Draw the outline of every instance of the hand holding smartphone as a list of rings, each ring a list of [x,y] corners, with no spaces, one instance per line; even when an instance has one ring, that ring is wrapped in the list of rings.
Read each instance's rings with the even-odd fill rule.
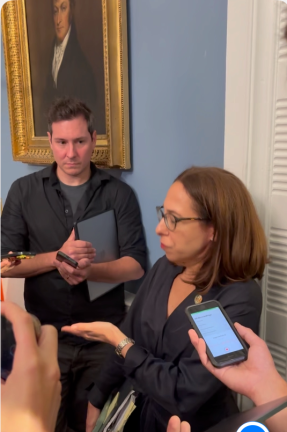
[[[1,274],[6,272],[12,269],[16,266],[20,264],[23,259],[28,259],[33,258],[36,254],[33,252],[26,252],[21,251],[17,252],[10,252],[7,254],[2,254],[1,257]]]
[[[61,262],[64,262],[73,267],[73,268],[77,268],[78,266],[78,262],[74,260],[70,257],[62,252],[63,251],[58,251],[56,257],[57,260]]]
[[[2,254],[1,257],[1,261],[5,259],[7,259],[12,260],[10,259],[16,260],[29,259],[34,258],[36,254],[35,252],[22,251],[19,251],[15,252],[11,252],[8,254]]]
[[[203,338],[206,344],[206,352],[213,366],[219,368],[246,360],[248,355],[247,347],[235,328],[225,311],[219,302],[212,300],[200,304],[187,307],[185,311],[194,329],[200,338]]]

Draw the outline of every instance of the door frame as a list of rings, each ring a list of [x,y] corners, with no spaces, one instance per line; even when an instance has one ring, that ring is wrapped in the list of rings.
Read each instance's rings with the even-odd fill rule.
[[[272,177],[273,138],[275,115],[275,93],[277,65],[275,61],[279,40],[278,28],[282,1],[272,0],[228,0],[227,42],[226,71],[225,137],[224,150],[224,168],[233,172],[245,183],[251,193],[266,234],[268,235],[270,227],[270,205],[269,207]],[[261,323],[261,337],[265,336],[265,309],[266,278],[261,283],[264,301]]]

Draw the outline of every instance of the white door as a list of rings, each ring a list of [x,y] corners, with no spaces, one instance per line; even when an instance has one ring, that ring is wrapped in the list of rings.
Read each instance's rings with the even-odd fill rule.
[[[261,322],[261,336],[267,341],[279,373],[287,380],[287,41],[284,37],[284,32],[287,25],[287,7],[284,2],[276,0],[228,0],[227,56],[226,75],[226,103],[224,167],[240,177],[251,192],[268,239],[270,262],[266,269],[264,278],[261,283],[264,300],[264,304]]]

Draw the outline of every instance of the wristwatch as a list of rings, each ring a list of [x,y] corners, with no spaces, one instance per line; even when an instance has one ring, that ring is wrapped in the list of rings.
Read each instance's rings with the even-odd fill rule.
[[[126,338],[119,343],[116,348],[115,351],[118,356],[122,357],[122,351],[125,346],[131,343],[131,344],[135,344],[135,341],[133,339],[126,337],[128,338]]]

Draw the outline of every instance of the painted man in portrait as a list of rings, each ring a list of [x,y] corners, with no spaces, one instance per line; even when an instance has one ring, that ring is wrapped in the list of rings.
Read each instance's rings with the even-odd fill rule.
[[[51,51],[49,55],[49,66],[43,98],[43,113],[46,113],[53,100],[58,97],[69,96],[74,96],[85,102],[91,109],[94,114],[98,113],[96,83],[92,68],[81,48],[78,40],[74,18],[74,0],[51,0],[53,9],[53,17],[55,37]],[[46,128],[46,121],[42,128]],[[46,129],[42,131],[46,136]],[[97,121],[95,121],[97,130]]]

